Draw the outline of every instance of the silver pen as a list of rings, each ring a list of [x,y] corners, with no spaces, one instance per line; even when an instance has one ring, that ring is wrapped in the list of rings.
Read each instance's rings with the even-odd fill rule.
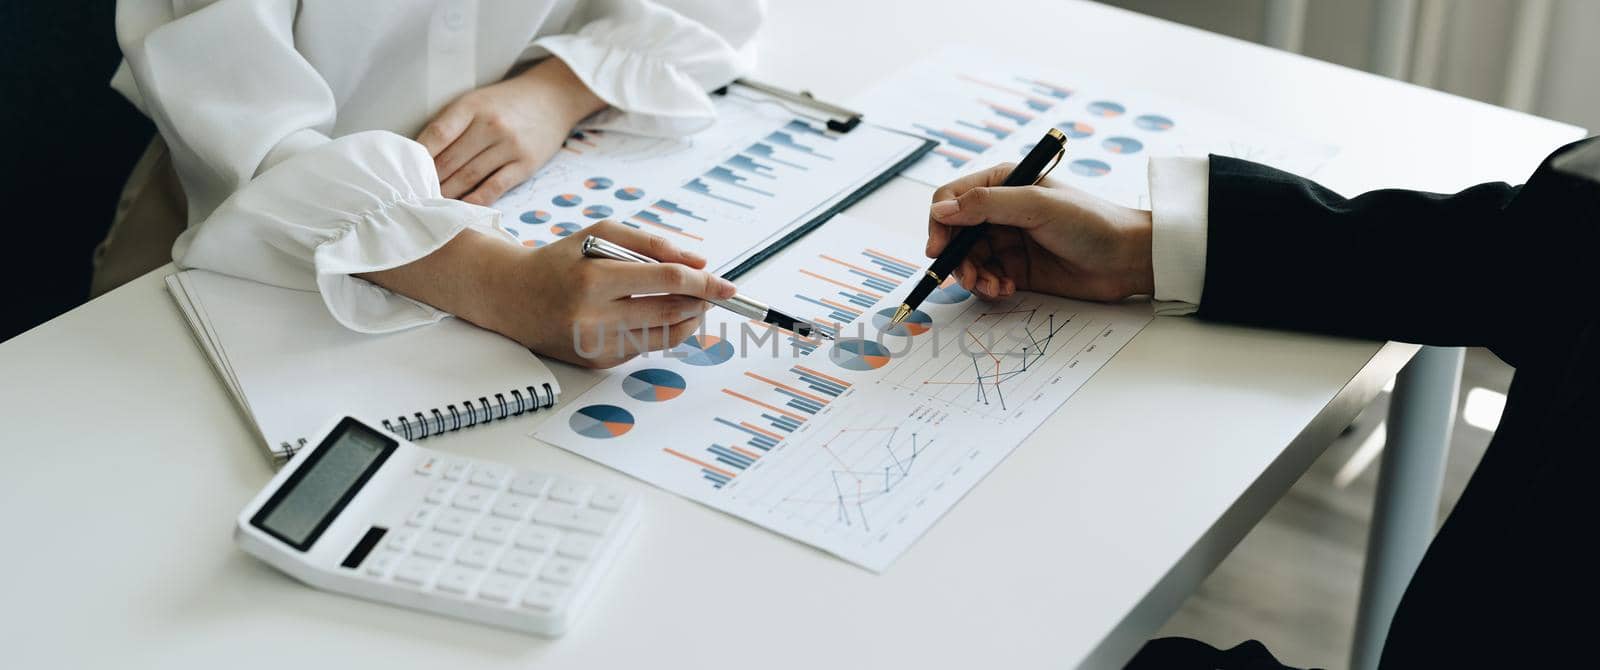
[[[833,338],[809,322],[789,315],[768,306],[762,302],[741,294],[736,294],[730,298],[722,300],[709,300],[713,304],[748,318],[791,331],[802,337],[810,337],[814,334],[826,339]],[[595,236],[587,236],[582,245],[582,254],[587,257],[639,263],[659,263],[655,259]]]

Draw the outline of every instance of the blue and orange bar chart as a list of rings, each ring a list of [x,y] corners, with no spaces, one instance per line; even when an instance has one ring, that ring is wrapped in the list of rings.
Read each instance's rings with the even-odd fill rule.
[[[704,241],[703,237],[687,230],[684,226],[689,224],[684,219],[705,223],[706,219],[683,207],[674,202],[662,199],[655,202],[647,208],[629,217],[627,222],[637,227],[641,224],[647,225],[699,241]]]
[[[719,489],[753,464],[811,417],[850,387],[848,382],[797,364],[788,371],[794,379],[777,380],[748,371],[744,376],[755,384],[740,390],[723,388],[724,395],[741,402],[729,404],[728,416],[715,416],[712,421],[728,433],[727,437],[710,443],[701,455],[690,455],[668,447],[664,451],[698,467],[700,477]]]

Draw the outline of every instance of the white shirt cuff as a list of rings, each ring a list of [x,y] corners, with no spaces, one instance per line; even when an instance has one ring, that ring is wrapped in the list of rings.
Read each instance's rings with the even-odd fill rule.
[[[1161,157],[1150,159],[1148,172],[1152,207],[1152,260],[1155,292],[1153,297],[1156,315],[1177,316],[1191,314],[1198,309],[1203,291],[1206,261],[1208,212],[1209,158]]]

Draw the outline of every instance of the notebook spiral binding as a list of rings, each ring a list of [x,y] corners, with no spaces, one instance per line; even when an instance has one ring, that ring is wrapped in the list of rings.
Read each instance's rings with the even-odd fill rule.
[[[492,396],[480,396],[475,403],[470,399],[459,404],[449,404],[444,409],[435,408],[383,420],[382,425],[385,429],[408,440],[417,440],[527,413],[552,407],[556,401],[556,394],[549,383],[541,384],[542,391],[532,386],[511,390],[507,393],[497,393]],[[294,443],[282,442],[273,452],[274,460],[279,464],[286,462],[307,446],[307,439],[301,438]]]

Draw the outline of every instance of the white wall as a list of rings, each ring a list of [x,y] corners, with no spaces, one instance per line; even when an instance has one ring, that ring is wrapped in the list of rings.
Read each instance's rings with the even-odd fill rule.
[[[1418,83],[1495,104],[1506,104],[1508,60],[1520,0],[1436,0],[1446,13],[1435,71],[1413,71],[1410,78]],[[1600,129],[1600,0],[1553,0],[1548,28],[1544,34],[1543,65],[1533,85],[1532,104],[1525,111],[1589,128]],[[1303,54],[1354,68],[1366,69],[1375,0],[1309,0]],[[1248,40],[1260,41],[1266,0],[1101,0],[1105,3]]]

